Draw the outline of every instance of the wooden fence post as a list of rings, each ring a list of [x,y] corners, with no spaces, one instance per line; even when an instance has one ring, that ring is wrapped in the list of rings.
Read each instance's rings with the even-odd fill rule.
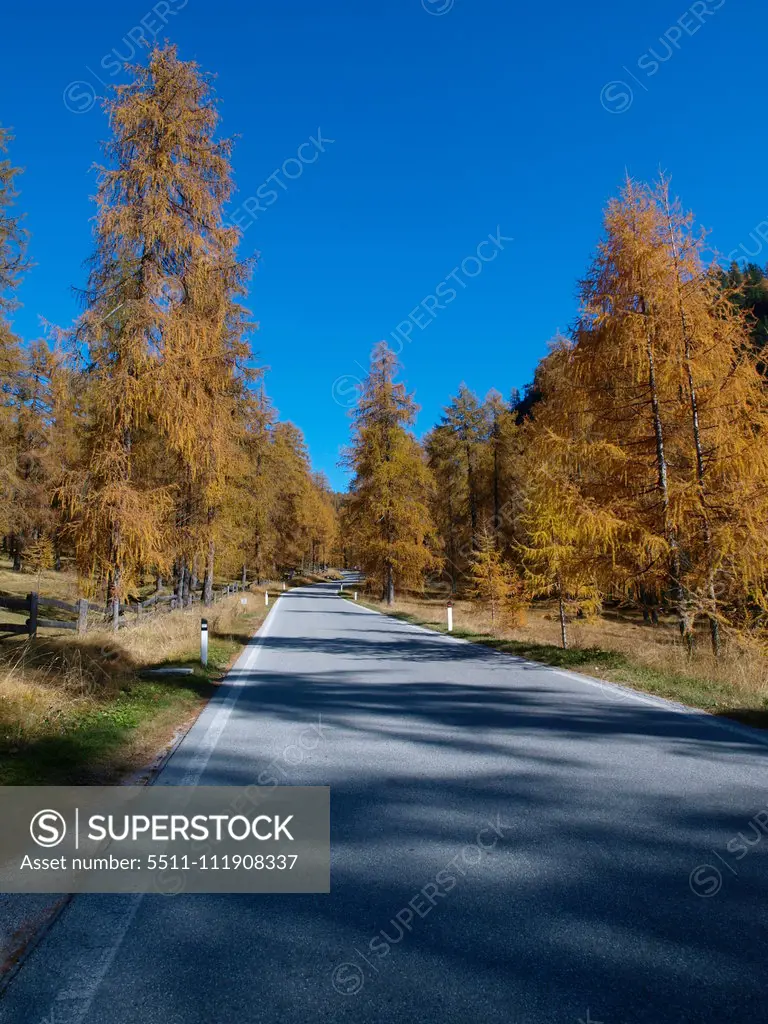
[[[77,633],[81,635],[87,633],[88,601],[82,597],[77,603],[78,610],[77,629]]]
[[[27,621],[27,630],[30,638],[35,638],[37,633],[38,613],[38,606],[39,596],[37,592],[33,592],[28,595],[29,609],[29,617]]]

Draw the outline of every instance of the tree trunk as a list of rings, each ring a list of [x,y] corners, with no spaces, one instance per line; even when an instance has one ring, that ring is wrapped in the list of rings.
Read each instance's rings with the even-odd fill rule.
[[[22,567],[21,556],[21,547],[18,539],[16,535],[12,533],[11,538],[11,548],[13,563],[13,571],[20,572]]]
[[[558,598],[561,633],[562,649],[568,649],[568,639],[566,615],[562,584],[558,579]]]
[[[494,514],[494,526],[495,546],[497,551],[500,550],[500,531],[501,527],[500,520],[500,491],[499,478],[498,455],[498,436],[494,439],[493,462],[493,492]],[[497,433],[499,428],[496,428]]]
[[[394,603],[395,599],[395,593],[393,569],[391,564],[388,564],[386,568],[386,604],[391,607]]]
[[[705,468],[700,428],[697,392],[694,379],[692,365],[691,338],[683,298],[678,250],[667,195],[666,206],[667,220],[675,267],[677,298],[684,343],[684,353],[686,373],[689,390],[692,429],[696,458],[697,480],[703,525],[706,566],[706,588],[709,607],[708,615],[713,653],[717,659],[721,653],[721,645],[715,588],[711,530],[706,508],[704,489]]]
[[[178,566],[176,582],[176,607],[181,609],[184,605],[184,588],[186,573],[186,561],[183,557],[178,561]]]
[[[646,321],[646,352],[648,364],[648,380],[651,403],[656,450],[657,476],[657,485],[661,497],[662,513],[662,528],[670,550],[670,569],[671,597],[678,614],[681,635],[690,649],[692,642],[692,635],[690,617],[685,601],[681,578],[681,563],[679,547],[676,533],[670,522],[670,510],[667,462],[656,375],[653,339],[645,299],[641,296],[641,308]]]
[[[247,566],[244,561],[242,568],[241,581],[243,589],[247,586]]]
[[[207,606],[211,606],[213,599],[213,580],[215,552],[215,543],[212,537],[209,541],[203,589],[203,604]]]
[[[452,494],[449,487],[447,490],[447,509],[448,517],[447,519],[449,532],[448,541],[448,562],[450,567],[451,589],[451,593],[456,593],[460,568],[457,562],[459,556],[456,543],[456,523],[452,500]]]
[[[473,466],[471,448],[467,445],[467,474],[470,517],[471,537],[471,550],[476,553],[479,549],[477,496],[476,492],[474,468]]]
[[[113,524],[110,540],[111,572],[108,581],[108,596],[111,600],[112,629],[116,632],[119,628],[119,614],[121,583],[121,573],[119,556],[121,537],[119,525]]]
[[[111,597],[111,606],[112,628],[116,633],[119,629],[119,622],[120,600],[119,595],[120,585],[120,572],[117,568],[112,576]]]
[[[710,606],[715,610],[708,615],[710,628],[710,636],[713,653],[717,660],[722,652],[722,647],[720,631],[720,624],[717,615],[716,608],[717,610],[716,594],[713,580],[711,577],[708,581],[708,595]]]

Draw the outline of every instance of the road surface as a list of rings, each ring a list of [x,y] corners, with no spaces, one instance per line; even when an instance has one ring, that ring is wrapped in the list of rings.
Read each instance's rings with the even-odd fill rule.
[[[164,770],[160,784],[248,785],[272,771],[286,784],[332,786],[332,894],[307,896],[76,896],[24,965],[0,1003],[2,1024],[210,1024],[214,1022],[395,1024],[502,1024],[669,1024],[766,1020],[768,998],[768,798],[764,736],[611,686],[514,659],[389,619],[347,602],[329,584],[282,596],[261,632]]]

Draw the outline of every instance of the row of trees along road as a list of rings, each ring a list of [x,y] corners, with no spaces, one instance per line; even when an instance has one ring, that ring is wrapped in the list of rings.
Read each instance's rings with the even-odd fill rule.
[[[608,596],[641,606],[649,622],[664,611],[675,615],[684,641],[692,645],[696,623],[705,624],[716,655],[729,632],[763,638],[766,625],[766,573],[768,569],[768,400],[758,345],[762,324],[751,313],[747,287],[765,303],[764,276],[732,267],[725,272],[705,259],[707,242],[661,180],[654,188],[629,180],[605,212],[603,235],[580,289],[580,315],[569,337],[556,337],[524,399],[492,392],[482,402],[464,385],[420,446],[410,431],[415,409],[402,384],[395,383],[396,359],[384,345],[378,346],[355,418],[349,459],[355,474],[346,510],[352,556],[381,583],[384,596],[434,576],[437,561],[451,590],[492,595],[519,606],[523,587],[528,597],[553,596],[559,608],[564,646],[570,614],[597,612]]]
[[[107,107],[111,131],[99,177],[94,251],[88,265],[88,285],[82,292],[83,313],[72,330],[55,332],[52,341],[23,344],[10,325],[15,289],[28,264],[26,235],[15,209],[17,171],[6,158],[0,164],[0,525],[17,567],[42,568],[73,554],[88,592],[106,596],[116,621],[120,602],[136,591],[143,577],[170,578],[183,599],[201,582],[205,601],[210,601],[215,574],[268,576],[282,567],[330,559],[337,537],[335,501],[324,478],[312,474],[303,437],[293,424],[280,422],[263,389],[263,370],[254,366],[248,336],[252,326],[242,300],[253,262],[237,258],[238,231],[226,225],[223,210],[233,191],[229,142],[217,138],[218,115],[209,80],[194,64],[181,61],[173,47],[153,50],[146,67],[132,68],[133,81],[117,88]],[[7,153],[12,137],[0,129],[0,155]]]

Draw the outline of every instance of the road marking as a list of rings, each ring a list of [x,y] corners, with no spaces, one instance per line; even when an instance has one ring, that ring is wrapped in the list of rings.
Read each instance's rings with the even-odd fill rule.
[[[74,972],[77,988],[69,988],[59,993],[50,1014],[51,1024],[80,1024],[89,1010],[99,988],[111,966],[120,947],[135,917],[143,898],[143,894],[135,894],[130,897],[125,912],[117,924],[112,943],[107,947],[95,952],[95,957],[85,965],[85,970]],[[64,1003],[68,1003],[66,1017],[62,1018],[56,1008]]]
[[[738,735],[745,739],[768,748],[768,738],[758,730],[738,723],[729,721],[700,709],[678,703],[666,698],[645,694],[609,681],[597,679],[589,676],[553,669],[556,674],[579,683],[605,690],[606,686],[618,691],[631,700],[662,710],[670,711],[690,717],[697,718],[710,725]],[[529,663],[541,668],[541,663]]]
[[[516,655],[483,647],[502,658],[506,658],[524,667],[543,669],[578,683],[604,690],[610,688],[635,701],[658,709],[670,711],[696,718],[709,725],[737,735],[745,740],[768,748],[768,737],[758,730],[738,723],[729,721],[698,708],[690,707],[665,698],[644,694],[631,688],[593,677],[557,669],[542,663],[528,660]],[[357,610],[366,611],[386,618],[409,631],[428,634],[433,637],[438,637],[453,644],[472,644],[472,641],[447,635],[438,631],[406,622],[374,609],[361,608]],[[482,647],[485,645],[475,644],[474,646]]]
[[[246,658],[245,663],[239,668],[239,659],[230,672],[237,672],[239,677],[229,684],[230,692],[222,701],[198,746],[198,751],[192,759],[189,767],[182,778],[181,786],[196,786],[205,770],[244,688],[251,683],[247,675],[253,670],[263,646],[263,642],[269,635],[276,616],[276,610],[282,601],[278,600],[274,605],[256,636],[254,644],[250,652],[245,652],[240,656]]]
[[[95,998],[123,943],[146,894],[132,894],[126,904],[126,910],[117,921],[111,934],[99,949],[83,951],[78,964],[72,969],[67,988],[58,992],[46,1016],[41,1019],[40,1024],[81,1024],[89,1012]],[[277,600],[255,637],[255,642],[250,652],[243,651],[244,663],[241,667],[238,660],[229,673],[238,672],[239,678],[229,684],[230,691],[222,701],[200,742],[200,751],[192,760],[180,784],[184,786],[196,786],[203,773],[243,690],[249,684],[248,675],[254,668],[263,647],[263,641],[270,633],[281,602]],[[67,909],[64,920],[79,908],[78,900],[74,900]]]

